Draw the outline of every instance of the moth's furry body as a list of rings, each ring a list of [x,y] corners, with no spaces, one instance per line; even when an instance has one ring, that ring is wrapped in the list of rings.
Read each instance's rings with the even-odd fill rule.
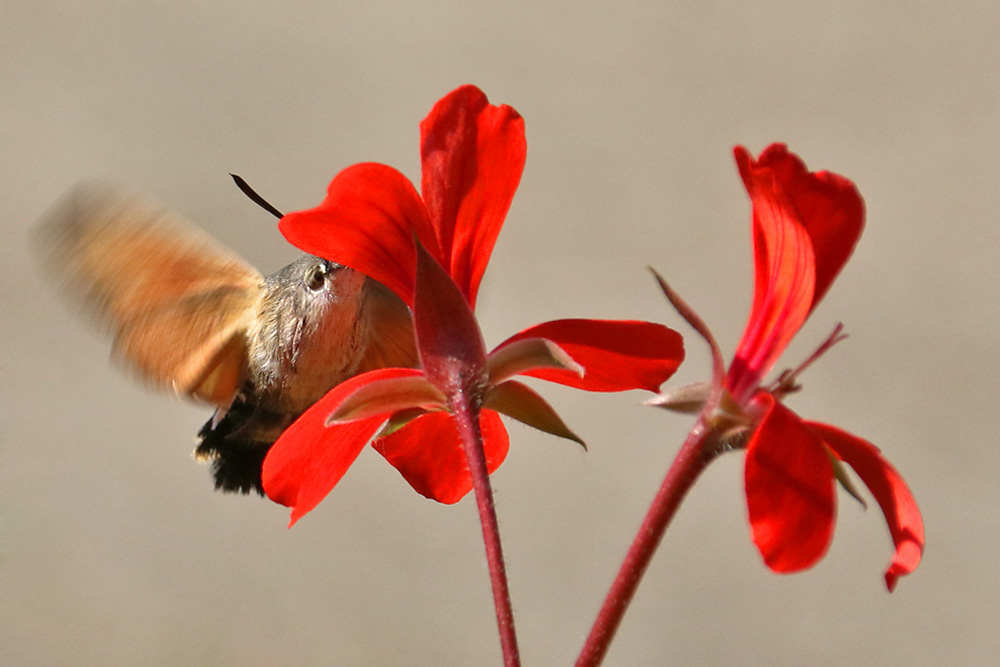
[[[356,373],[370,333],[370,312],[366,307],[366,277],[348,268],[313,256],[305,256],[266,278],[258,314],[247,332],[247,377],[230,406],[218,408],[216,414],[202,428],[196,454],[199,458],[212,460],[217,488],[227,491],[263,491],[260,476],[263,459],[272,444],[293,421],[334,386]]]
[[[365,277],[349,268],[313,256],[305,256],[266,279],[259,312],[249,330],[249,362],[250,378],[258,391],[269,396],[277,408],[301,412],[332,386],[353,374],[359,362],[370,332],[366,302]]]

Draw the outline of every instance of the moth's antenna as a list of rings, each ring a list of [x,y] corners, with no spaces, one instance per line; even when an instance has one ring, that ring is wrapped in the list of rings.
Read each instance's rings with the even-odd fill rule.
[[[255,203],[279,219],[283,217],[282,213],[268,202],[255,191],[243,178],[236,174],[230,173],[235,183],[244,194]]]

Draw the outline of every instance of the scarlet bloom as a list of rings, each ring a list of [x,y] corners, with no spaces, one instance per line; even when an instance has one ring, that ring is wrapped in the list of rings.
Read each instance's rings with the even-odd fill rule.
[[[635,321],[566,320],[543,323],[509,338],[488,354],[474,312],[479,285],[522,173],[526,151],[523,120],[512,107],[490,105],[483,92],[466,85],[441,98],[421,125],[421,193],[398,171],[382,164],[364,163],[347,168],[335,177],[321,206],[285,216],[279,225],[284,235],[297,247],[360,271],[395,292],[412,311],[420,368],[384,368],[359,375],[336,387],[297,420],[272,447],[262,469],[267,496],[292,508],[292,523],[313,508],[332,490],[369,440],[420,494],[443,503],[455,503],[473,488],[458,429],[468,422],[479,428],[490,473],[505,459],[510,441],[498,412],[559,436],[580,441],[536,392],[512,378],[519,373],[591,391],[619,391],[639,388],[656,392],[684,358],[680,334],[659,325]]]
[[[752,536],[767,565],[776,572],[793,572],[813,566],[826,552],[831,541],[835,515],[835,478],[854,494],[840,464],[847,462],[871,491],[885,517],[897,552],[884,577],[891,592],[899,576],[912,572],[919,565],[924,543],[924,527],[917,504],[901,476],[870,442],[827,424],[803,420],[779,401],[795,388],[797,372],[785,375],[768,387],[761,386],[764,378],[826,292],[852,252],[864,224],[864,202],[851,180],[828,172],[809,173],[803,162],[782,144],[772,144],[755,160],[742,146],[734,149],[738,168],[752,202],[755,263],[754,301],[746,328],[722,383],[722,415],[716,423],[746,444],[745,483]],[[685,393],[679,392],[653,400],[664,407],[677,407]],[[813,358],[839,339],[839,328]]]

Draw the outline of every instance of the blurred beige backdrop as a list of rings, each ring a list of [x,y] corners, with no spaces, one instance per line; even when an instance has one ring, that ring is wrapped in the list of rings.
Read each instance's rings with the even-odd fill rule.
[[[879,665],[990,664],[1000,651],[996,434],[1000,183],[1000,5],[994,2],[918,3],[442,2],[92,2],[0,0],[0,299],[0,617],[0,664],[13,666],[140,665],[489,665],[501,662],[479,529],[472,499],[449,508],[419,498],[377,454],[368,449],[328,500],[290,531],[285,509],[260,499],[215,494],[207,471],[191,460],[192,441],[208,410],[147,392],[107,365],[108,343],[60,303],[26,253],[28,229],[76,179],[101,176],[147,191],[200,224],[268,273],[297,256],[268,216],[237,191],[226,173],[237,171],[285,211],[313,206],[336,171],[358,161],[384,161],[419,179],[418,123],[442,94],[467,81],[524,114],[529,144],[527,168],[481,291],[479,315],[490,346],[538,321],[571,316],[652,319],[689,333],[660,296],[645,267],[654,265],[695,305],[730,351],[742,330],[751,297],[750,209],[730,155],[737,142],[757,152],[773,140],[785,141],[815,169],[831,169],[855,179],[868,204],[868,226],[853,259],[783,361],[795,365],[842,320],[851,337],[811,369],[790,405],[804,416],[838,425],[876,442],[908,480],[926,515],[928,543],[923,566],[888,595],[881,579],[892,549],[878,508],[866,511],[842,494],[836,538],[824,562],[807,573],[779,577],[764,568],[748,537],[739,453],[713,465],[682,508],[620,632],[606,664]],[[525,665],[571,664],[618,564],[690,421],[636,405],[643,395],[596,396],[544,385],[541,390],[591,446],[590,452],[513,424],[511,455],[494,478]],[[689,360],[672,384],[707,378],[706,349],[691,336]]]

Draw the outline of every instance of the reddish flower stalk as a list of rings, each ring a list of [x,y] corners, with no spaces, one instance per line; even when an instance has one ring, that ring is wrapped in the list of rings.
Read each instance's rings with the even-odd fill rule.
[[[841,463],[846,461],[866,484],[883,511],[897,552],[884,577],[891,592],[900,576],[912,572],[919,564],[924,542],[923,523],[917,505],[903,479],[871,443],[829,425],[802,420],[779,402],[796,387],[797,375],[841,338],[840,325],[815,354],[767,388],[761,381],[825,293],[851,253],[863,227],[864,205],[852,182],[829,172],[812,173],[782,145],[774,144],[755,161],[742,147],[736,149],[736,160],[753,205],[755,260],[755,296],[748,323],[728,373],[722,373],[719,349],[705,326],[660,279],[666,296],[710,345],[713,356],[713,382],[688,387],[657,397],[650,404],[685,412],[700,408],[697,423],[674,461],[614,582],[577,662],[578,667],[600,665],[642,576],[680,502],[704,467],[723,448],[747,449],[745,478],[749,518],[755,542],[768,566],[776,572],[792,572],[808,568],[820,559],[830,544],[835,513],[834,480],[857,497]]]
[[[334,388],[286,431],[269,452],[263,468],[264,489],[273,500],[292,507],[292,523],[311,510],[331,491],[369,440],[418,493],[443,503],[456,503],[475,486],[486,547],[505,663],[518,665],[517,646],[489,476],[502,462],[508,450],[508,437],[499,413],[555,435],[581,442],[546,401],[513,376],[526,375],[592,391],[657,390],[684,358],[681,336],[661,325],[631,321],[565,320],[543,323],[514,335],[487,354],[474,311],[479,284],[518,183],[525,158],[524,120],[510,107],[490,105],[481,90],[465,85],[442,98],[421,125],[422,182],[420,195],[398,171],[380,164],[359,164],[344,170],[331,182],[326,200],[317,208],[284,216],[280,228],[289,240],[305,250],[353,268],[394,292],[411,310],[420,368],[382,368],[358,375]]]
[[[703,417],[699,417],[669,469],[645,517],[610,589],[576,663],[576,667],[589,667],[599,665],[606,654],[628,607],[634,597],[640,582],[670,523],[687,493],[715,455],[715,451],[710,447],[714,437]]]
[[[460,433],[472,480],[485,544],[500,638],[505,667],[515,667],[520,664],[520,659],[508,582],[501,544],[498,522],[478,418],[469,412],[467,404],[457,404],[453,416]]]
[[[703,395],[697,420],[667,472],[608,593],[575,664],[579,667],[591,667],[601,664],[645,573],[669,525],[687,493],[708,465],[720,451],[717,446],[718,436],[709,425],[722,397],[721,389],[725,371],[723,358],[712,333],[701,319],[654,269],[654,275],[666,297],[682,316],[709,344],[712,357],[713,382],[708,387],[708,393]]]

